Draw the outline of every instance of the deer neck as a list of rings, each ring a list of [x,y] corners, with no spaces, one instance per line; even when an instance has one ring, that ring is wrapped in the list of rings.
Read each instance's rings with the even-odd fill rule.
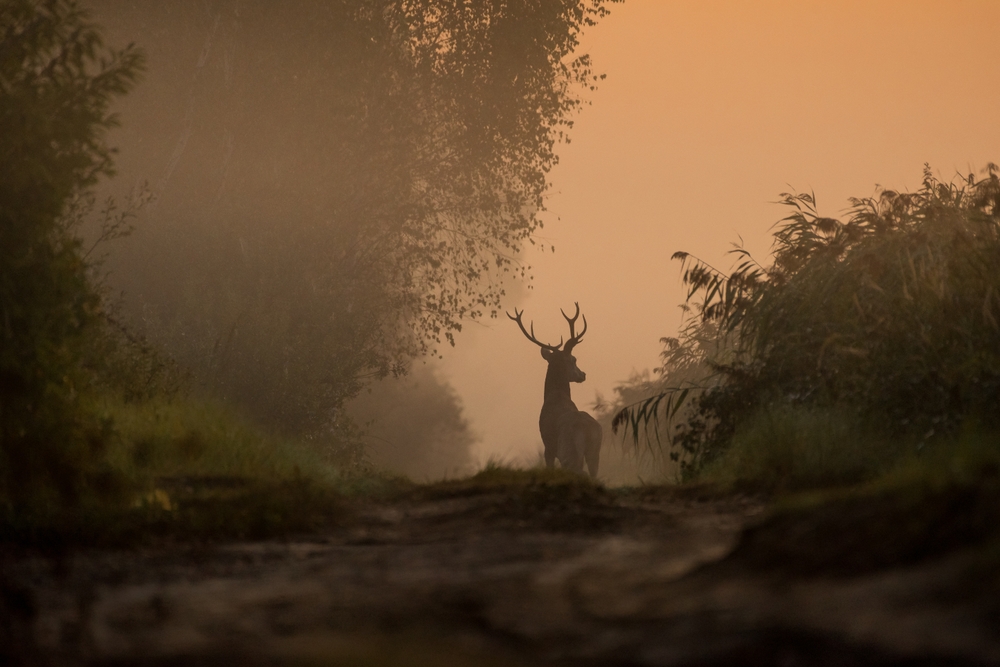
[[[544,402],[546,406],[554,407],[560,404],[566,404],[576,409],[571,399],[570,382],[565,373],[555,368],[553,364],[550,364],[545,377],[544,394]]]

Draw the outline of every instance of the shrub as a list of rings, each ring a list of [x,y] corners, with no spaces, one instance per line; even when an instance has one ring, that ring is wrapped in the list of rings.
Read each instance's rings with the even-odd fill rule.
[[[685,263],[684,281],[688,285],[693,319],[717,325],[720,338],[732,344],[732,354],[721,362],[707,360],[715,376],[691,402],[688,417],[670,442],[686,452],[689,476],[719,457],[740,438],[760,429],[770,414],[815,414],[815,410],[856,414],[862,423],[878,424],[886,438],[921,443],[953,433],[970,419],[996,433],[1000,404],[1000,275],[993,269],[1000,260],[1000,183],[997,166],[990,164],[981,179],[971,175],[945,183],[925,168],[922,186],[915,194],[881,189],[872,197],[852,200],[846,221],[818,216],[813,194],[784,194],[780,202],[793,211],[776,225],[771,266],[759,265],[742,247],[735,250],[741,261],[729,276],[686,254],[674,255]],[[659,396],[619,412],[616,423],[629,425],[638,437],[637,424]]]
[[[99,299],[87,276],[87,261],[66,217],[69,201],[112,170],[112,152],[104,143],[104,132],[116,123],[108,111],[112,99],[130,89],[142,67],[142,55],[131,48],[115,52],[104,49],[99,32],[72,0],[52,0],[42,3],[25,0],[0,1],[0,160],[0,498],[12,502],[63,503],[76,500],[87,489],[111,493],[117,487],[98,455],[111,425],[82,411],[77,404],[82,381],[78,365],[88,329],[99,311]]]

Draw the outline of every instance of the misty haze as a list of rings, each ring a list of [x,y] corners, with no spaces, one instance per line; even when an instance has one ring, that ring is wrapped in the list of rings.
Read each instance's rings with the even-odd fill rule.
[[[1000,664],[996,601],[1000,588],[1000,166],[998,5],[990,0],[804,4],[609,0],[0,0],[0,664],[807,665]]]

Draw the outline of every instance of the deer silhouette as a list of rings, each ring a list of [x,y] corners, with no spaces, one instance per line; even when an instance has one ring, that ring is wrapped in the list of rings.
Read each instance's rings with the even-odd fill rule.
[[[541,348],[541,355],[548,364],[544,387],[544,400],[539,419],[539,427],[544,447],[544,456],[547,467],[552,468],[557,458],[562,467],[582,474],[585,461],[591,477],[597,477],[602,439],[602,427],[591,415],[578,409],[571,399],[570,382],[583,383],[587,375],[580,370],[572,351],[581,341],[587,329],[586,316],[583,317],[583,330],[575,333],[575,324],[580,315],[580,308],[577,302],[575,315],[571,318],[560,310],[569,325],[570,337],[564,344],[561,337],[558,345],[543,344],[535,337],[532,322],[528,331],[522,323],[523,311],[514,310],[515,315],[507,314],[510,319],[516,322],[524,335]]]

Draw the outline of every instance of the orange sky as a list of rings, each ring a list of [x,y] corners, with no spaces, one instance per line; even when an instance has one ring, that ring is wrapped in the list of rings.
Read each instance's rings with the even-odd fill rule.
[[[576,354],[589,380],[573,389],[578,407],[589,408],[597,390],[605,395],[631,372],[656,365],[660,337],[676,333],[682,296],[678,263],[668,260],[673,251],[685,250],[728,268],[725,252],[740,236],[761,260],[767,257],[769,226],[784,214],[772,202],[791,188],[816,191],[821,214],[836,216],[847,206],[847,197],[871,195],[876,184],[902,189],[917,188],[925,161],[944,177],[1000,160],[1000,5],[996,0],[876,2],[808,2],[627,0],[584,38],[583,48],[608,76],[577,120],[570,145],[560,147],[561,164],[554,173],[544,238],[556,247],[555,254],[528,253],[535,278],[532,291],[513,300],[534,321],[540,338],[558,339],[565,325],[558,311],[580,301],[591,328]],[[514,324],[503,318],[486,327],[471,325],[445,360],[445,371],[463,398],[467,415],[482,440],[479,456],[530,457],[541,447],[537,426],[545,367],[536,347],[524,340]]]

